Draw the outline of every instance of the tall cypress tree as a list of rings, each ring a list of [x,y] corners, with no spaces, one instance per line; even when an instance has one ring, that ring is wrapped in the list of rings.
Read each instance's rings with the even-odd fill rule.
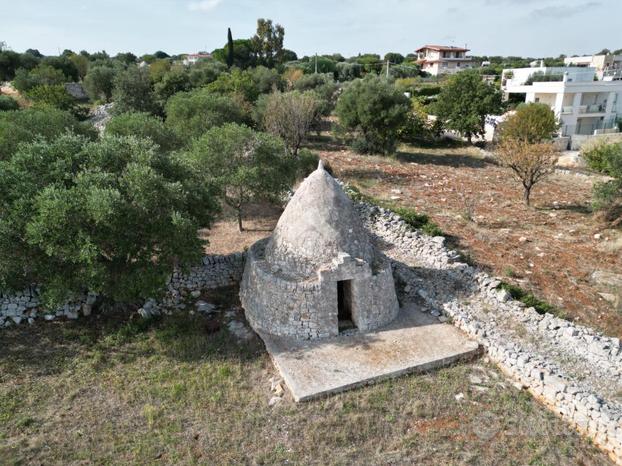
[[[234,45],[231,30],[232,29],[228,28],[228,33],[227,54],[227,65],[229,68],[233,66],[234,60]]]

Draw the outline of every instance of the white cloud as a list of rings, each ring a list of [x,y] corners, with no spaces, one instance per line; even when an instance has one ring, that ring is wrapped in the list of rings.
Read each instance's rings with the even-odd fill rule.
[[[192,11],[200,11],[205,12],[210,11],[217,7],[223,0],[204,0],[192,2],[188,4],[188,9]]]

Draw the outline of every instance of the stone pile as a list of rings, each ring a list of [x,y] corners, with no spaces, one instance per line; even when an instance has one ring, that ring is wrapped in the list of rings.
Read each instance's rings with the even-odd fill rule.
[[[48,321],[58,318],[77,319],[80,314],[85,315],[90,315],[91,308],[97,299],[97,295],[92,293],[87,294],[73,302],[69,302],[57,309],[50,310],[42,307],[40,297],[40,291],[37,286],[32,286],[24,290],[12,293],[0,293],[0,328],[27,322],[31,324],[38,318],[43,318]]]
[[[378,243],[383,244],[387,255],[393,260],[394,273],[403,286],[403,299],[418,303],[422,311],[438,316],[441,321],[449,320],[478,341],[502,370],[572,425],[592,439],[618,461],[622,462],[622,404],[619,399],[622,388],[622,349],[619,339],[606,337],[590,329],[549,314],[541,315],[532,308],[513,300],[507,292],[498,288],[500,281],[460,261],[460,256],[444,247],[444,239],[440,237],[428,237],[410,229],[400,217],[390,211],[360,203],[359,208],[367,226],[376,236]]]
[[[149,317],[174,310],[184,308],[183,299],[186,295],[203,290],[239,284],[242,276],[244,265],[244,253],[236,253],[227,256],[217,255],[205,256],[200,266],[192,267],[188,273],[174,272],[170,278],[165,295],[160,304],[154,299],[148,299],[138,312],[142,317]],[[32,323],[38,318],[53,320],[57,318],[77,319],[80,315],[89,316],[92,308],[98,297],[95,293],[88,293],[72,302],[67,303],[58,309],[52,310],[45,309],[41,304],[38,286],[34,286],[20,292],[0,294],[0,328],[27,322]]]

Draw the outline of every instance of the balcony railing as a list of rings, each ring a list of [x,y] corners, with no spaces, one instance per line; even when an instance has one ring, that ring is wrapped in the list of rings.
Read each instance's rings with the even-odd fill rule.
[[[583,105],[579,107],[579,112],[580,114],[591,113],[604,113],[606,110],[606,103],[602,104]]]

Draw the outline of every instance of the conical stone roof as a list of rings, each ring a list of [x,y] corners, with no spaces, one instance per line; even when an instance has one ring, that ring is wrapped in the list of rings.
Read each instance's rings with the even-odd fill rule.
[[[318,168],[304,180],[291,199],[281,217],[266,247],[265,258],[267,262],[278,266],[286,271],[298,274],[310,274],[316,272],[322,265],[330,263],[341,253],[347,253],[353,258],[361,259],[372,265],[375,251],[352,202],[335,179],[326,171],[320,161]]]

